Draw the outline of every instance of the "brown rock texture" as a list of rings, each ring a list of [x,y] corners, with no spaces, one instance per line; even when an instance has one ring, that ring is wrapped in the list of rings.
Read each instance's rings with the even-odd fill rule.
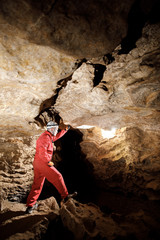
[[[108,239],[112,239],[112,237],[118,235],[122,235],[123,237],[123,232],[113,220],[109,217],[104,217],[102,213],[98,207],[91,204],[82,204],[77,202],[73,200],[69,200],[65,206],[64,204],[60,210],[60,214],[64,225],[74,233],[75,239],[94,239],[95,237],[99,237],[100,239],[104,238]]]
[[[32,162],[34,158],[35,148],[35,137],[31,137],[23,136],[25,137],[20,137],[0,138],[0,173],[1,177],[0,181],[1,193],[1,199],[9,199],[13,201],[21,201],[26,197],[26,193],[30,190],[30,185],[32,184],[33,178],[33,173],[32,168],[33,170]]]
[[[86,57],[90,57],[101,56],[113,50],[127,34],[127,29],[128,25],[127,20],[128,15],[134,1],[135,0],[129,0],[131,1],[124,0],[120,2],[116,0],[106,1],[87,0],[86,2],[75,0],[62,0],[58,1],[44,0],[40,1],[24,0],[23,1],[17,0],[13,1],[7,0],[8,1],[1,0],[1,12],[4,18],[8,23],[17,28],[31,41],[37,44],[51,46],[62,51],[81,58]],[[21,9],[21,13],[19,13],[19,9]]]
[[[4,122],[2,126],[5,126],[13,128],[21,128],[28,129],[28,131],[33,131],[32,127],[28,125],[28,122],[32,122],[34,118],[38,115],[41,110],[41,103],[50,98],[54,95],[58,80],[65,78],[72,73],[76,66],[76,59],[72,57],[60,53],[50,47],[37,45],[28,40],[25,33],[23,33],[17,28],[6,21],[0,16],[1,31],[0,34],[0,63],[1,67],[0,72],[0,79],[1,93],[0,102],[1,106],[0,113],[0,119]]]
[[[35,152],[36,139],[45,129],[46,123],[50,120],[56,120],[61,125],[70,124],[72,130],[79,133],[79,140],[73,141],[70,149],[71,155],[78,156],[80,165],[84,163],[98,190],[94,200],[99,207],[92,204],[84,204],[71,200],[62,206],[60,213],[64,226],[75,235],[70,239],[109,239],[156,240],[160,238],[159,225],[159,208],[157,203],[160,199],[160,104],[160,22],[155,20],[159,18],[158,0],[137,1],[117,0],[102,1],[90,0],[85,1],[71,0],[0,0],[0,7],[0,172],[0,202],[1,210],[0,215],[2,219],[0,238],[9,239],[41,239],[47,232],[60,221],[59,208],[54,198],[46,199],[40,203],[38,210],[32,215],[25,215],[25,201],[33,179],[33,168],[32,164]],[[57,167],[59,162],[63,163],[63,145],[60,141],[57,145]],[[115,136],[109,139],[102,136],[102,130],[109,130],[116,129]],[[82,125],[89,125],[90,129],[84,130]],[[51,229],[52,238],[57,239]],[[137,197],[136,201],[128,196]],[[80,139],[83,134],[82,141],[79,146]],[[79,153],[74,153],[75,148]],[[62,223],[58,226],[63,227]]]
[[[118,213],[106,214],[102,213],[100,209],[96,205],[90,204],[82,204],[72,199],[62,206],[60,210],[60,215],[63,223],[69,230],[73,232],[74,238],[78,240],[83,239],[89,240],[90,239],[106,239],[110,240],[115,239],[144,239],[148,240],[157,235],[159,226],[156,210],[152,208],[153,211],[151,215],[150,211],[150,206],[145,206],[140,203],[132,201],[132,208],[126,210],[129,212],[124,214],[123,208],[128,207],[127,201],[121,204],[121,208]],[[154,225],[154,231],[151,230]]]
[[[95,128],[87,130],[83,130],[83,140],[80,145],[82,151],[86,156],[87,161],[89,161],[92,174],[93,174],[96,179],[100,188],[105,189],[103,190],[111,189],[128,193],[133,193],[140,196],[145,195],[151,200],[155,200],[160,198],[159,194],[160,190],[160,179],[159,175],[160,167],[160,151],[159,146],[160,138],[160,134],[153,131],[144,131],[136,127],[131,127],[118,130],[113,138],[109,139],[102,137],[101,130]]]
[[[64,121],[69,123],[74,127],[85,125],[98,126],[105,129],[111,130],[112,127],[119,128],[129,126],[137,126],[143,129],[153,129],[159,131],[160,127],[160,106],[159,102],[160,82],[160,52],[159,48],[160,42],[160,27],[159,23],[154,25],[149,25],[144,28],[142,37],[137,42],[137,47],[127,54],[118,55],[118,48],[113,55],[115,60],[107,66],[102,78],[96,86],[93,84],[95,76],[95,69],[93,65],[89,63],[85,63],[78,69],[74,73],[71,81],[69,81],[65,89],[60,92],[55,105],[56,109],[60,114]]]
[[[26,210],[25,204],[13,202],[10,202],[6,200],[1,202],[1,208],[0,219],[1,217],[0,227],[1,239],[18,240],[16,239],[23,240],[29,240],[38,239],[36,240],[43,238],[47,231],[49,223],[52,219],[53,222],[59,215],[59,207],[56,201],[53,197],[50,198],[46,200],[40,201],[39,200],[39,205],[37,210],[36,210],[31,214],[25,214],[25,210]]]

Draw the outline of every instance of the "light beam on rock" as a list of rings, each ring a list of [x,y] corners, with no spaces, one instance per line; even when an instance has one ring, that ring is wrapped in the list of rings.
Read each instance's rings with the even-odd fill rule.
[[[110,131],[102,129],[101,128],[101,133],[103,138],[108,138],[109,139],[114,137],[116,132],[116,128],[112,128]]]
[[[87,125],[83,125],[79,126],[76,128],[81,129],[89,129],[94,127],[95,126]]]

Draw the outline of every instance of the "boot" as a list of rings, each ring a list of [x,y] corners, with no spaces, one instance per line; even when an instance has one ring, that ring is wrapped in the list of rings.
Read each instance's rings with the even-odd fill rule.
[[[26,214],[31,214],[34,209],[35,211],[38,207],[38,203],[36,203],[31,207],[32,206],[28,206],[26,210]]]
[[[76,197],[78,193],[77,192],[73,192],[75,193],[69,194],[68,195],[66,198],[62,199],[61,204],[65,203],[71,198],[72,198]]]

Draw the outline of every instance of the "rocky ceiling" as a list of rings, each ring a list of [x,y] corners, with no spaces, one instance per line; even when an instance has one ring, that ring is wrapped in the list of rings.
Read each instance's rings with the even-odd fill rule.
[[[22,201],[26,196],[33,178],[32,169],[32,163],[35,151],[35,143],[38,135],[44,131],[44,126],[48,120],[55,120],[63,124],[71,124],[72,134],[78,127],[82,136],[80,147],[90,167],[89,171],[93,174],[98,187],[106,189],[121,189],[122,193],[131,192],[139,196],[144,195],[151,200],[160,200],[160,180],[159,176],[160,164],[160,152],[159,148],[160,140],[160,22],[159,13],[160,9],[158,0],[125,0],[121,1],[89,0],[85,1],[67,0],[0,0],[0,82],[1,86],[0,93],[0,150],[1,192],[1,199],[8,199],[12,201]],[[116,129],[116,136],[110,140],[103,138],[101,129],[110,131],[112,128]],[[111,235],[106,235],[107,239],[114,239],[115,230]],[[92,129],[82,129],[82,125],[92,126]],[[136,239],[142,239],[137,230]],[[110,225],[116,226],[110,218]],[[75,133],[70,135],[70,142],[73,137]],[[74,141],[72,150],[76,146]],[[85,207],[79,205],[79,209]],[[123,236],[123,231],[119,230]]]
[[[0,6],[0,13],[1,30],[0,37],[1,43],[0,47],[1,55],[1,122],[3,121],[1,130],[3,134],[3,126],[13,127],[22,132],[31,128],[28,124],[47,108],[54,107],[64,122],[76,126],[86,124],[109,129],[113,126],[117,128],[134,124],[139,125],[144,128],[153,128],[159,129],[159,36],[159,24],[147,25],[150,19],[154,19],[155,8],[158,1],[147,1],[147,4],[142,1],[105,1],[89,1],[85,2],[81,1],[55,1],[51,0],[43,1],[10,1],[2,0]],[[119,54],[125,52],[128,47],[128,54]]]

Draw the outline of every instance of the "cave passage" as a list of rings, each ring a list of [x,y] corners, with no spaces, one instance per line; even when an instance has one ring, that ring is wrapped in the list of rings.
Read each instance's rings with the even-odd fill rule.
[[[132,193],[127,193],[127,194],[118,188],[106,189],[102,180],[101,185],[93,176],[93,167],[88,162],[85,155],[81,151],[80,143],[82,140],[83,134],[78,130],[71,129],[64,137],[57,141],[57,146],[59,145],[61,150],[59,155],[62,160],[58,164],[58,169],[62,174],[65,180],[68,189],[71,194],[74,190],[78,192],[77,200],[82,203],[92,203],[97,205],[105,216],[111,215],[115,222],[120,223],[125,222],[128,216],[133,214],[137,215],[141,213],[144,219],[144,225],[148,224],[148,233],[149,239],[159,239],[160,232],[156,226],[152,225],[152,220],[149,220],[148,217],[157,221],[158,222],[160,211],[160,206],[159,201],[152,200],[148,200],[144,195],[138,196]],[[137,240],[136,234],[132,234],[126,239],[130,239]],[[137,218],[140,225],[142,220]]]
[[[93,167],[88,162],[85,155],[81,150],[80,144],[84,135],[78,130],[71,128],[63,137],[55,142],[57,148],[53,161],[55,161],[55,166],[62,174],[69,192],[70,193],[77,191],[78,193],[76,200],[81,203],[90,205],[94,204],[99,207],[104,217],[110,216],[115,222],[117,224],[121,225],[126,224],[126,231],[135,225],[142,224],[147,234],[148,238],[144,240],[159,240],[160,233],[158,225],[160,213],[160,201],[149,200],[144,196],[137,196],[131,193],[125,193],[117,187],[115,188],[106,188],[103,179],[99,181],[93,177]],[[43,239],[48,240],[52,238],[57,239],[74,239],[73,234],[64,227],[60,218],[57,218],[56,221],[50,221],[47,231]],[[46,180],[40,196],[38,200],[43,200],[53,196],[59,204],[61,200],[59,194],[53,185]],[[143,236],[143,231],[141,234],[141,228],[137,228],[138,233],[133,231],[124,238],[117,238],[114,240],[122,239],[140,240],[145,238],[137,238],[137,234],[140,234],[140,237]],[[119,182],[118,176],[115,181]],[[130,219],[133,221],[138,221],[131,223]]]
[[[118,188],[106,189],[103,185],[103,180],[101,183],[96,181],[98,180],[93,177],[93,169],[91,165],[86,159],[86,156],[82,152],[80,147],[80,143],[82,140],[83,134],[78,130],[70,129],[66,135],[65,135],[55,143],[55,144],[59,150],[58,155],[61,160],[54,164],[62,174],[69,192],[70,193],[77,191],[78,195],[76,198],[79,202],[84,203],[93,203],[100,207],[101,211],[105,214],[121,214],[125,216],[130,213],[143,210],[145,214],[153,217],[154,218],[158,218],[158,211],[160,214],[160,206],[159,201],[154,201],[148,200],[144,195],[138,196],[132,193],[127,193],[127,194]],[[44,199],[53,195],[59,203],[60,197],[57,191],[52,184],[46,181],[40,197],[40,199]],[[159,236],[159,232],[155,234]]]
[[[56,160],[52,160],[55,162],[55,167],[61,172],[67,187],[69,193],[73,193],[74,191],[78,192],[77,200],[84,203],[90,202],[94,202],[96,195],[97,190],[98,190],[96,186],[95,181],[91,174],[91,167],[89,163],[85,161],[85,155],[81,151],[80,147],[80,143],[82,140],[82,133],[78,130],[74,130],[70,129],[63,137],[55,142],[56,147],[62,149],[55,154],[61,161],[56,162]],[[46,197],[55,196],[59,203],[60,197],[57,191],[53,185],[46,180],[41,194],[39,199],[45,199]]]

